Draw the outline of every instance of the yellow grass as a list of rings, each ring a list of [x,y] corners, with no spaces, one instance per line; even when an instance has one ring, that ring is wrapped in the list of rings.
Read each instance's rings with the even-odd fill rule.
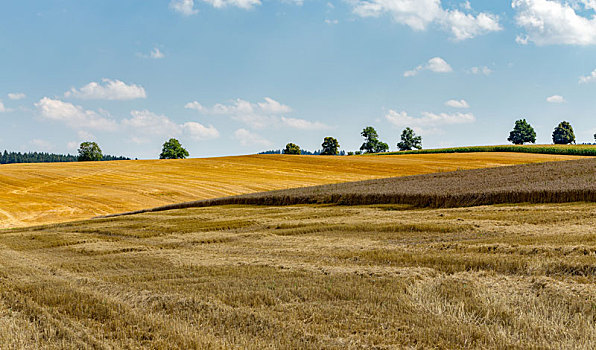
[[[377,349],[426,348],[595,349],[596,341],[596,203],[510,205],[446,209],[414,209],[392,205],[362,206],[303,206],[271,207],[229,206],[197,208],[39,227],[0,231],[0,348],[121,349]]]
[[[536,162],[576,159],[571,156],[511,153],[472,153],[468,154],[439,154],[372,157],[333,157],[266,155],[180,160],[157,160],[84,163],[16,164],[0,166],[0,228],[24,226],[35,224],[62,222],[192,200],[204,199],[269,190],[388,177]]]

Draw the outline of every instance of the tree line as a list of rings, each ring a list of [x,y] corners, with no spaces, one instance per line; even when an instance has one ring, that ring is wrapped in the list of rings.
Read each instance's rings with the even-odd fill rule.
[[[365,139],[359,151],[351,152],[347,152],[348,155],[357,155],[365,153],[378,153],[387,152],[389,148],[388,144],[379,140],[379,136],[376,130],[371,125],[362,129],[361,136]],[[518,145],[522,145],[525,143],[536,143],[536,133],[532,126],[524,119],[516,120],[513,130],[511,131],[507,140],[512,143]],[[574,131],[570,123],[566,121],[561,121],[554,129],[552,136],[552,140],[554,144],[571,144],[576,142]],[[408,151],[414,149],[422,149],[422,137],[416,135],[412,128],[408,127],[401,132],[400,140],[396,145],[400,151]],[[325,137],[320,155],[339,155],[339,142],[334,137]],[[286,154],[304,154],[302,149],[297,145],[289,142],[281,153]],[[596,134],[594,134],[594,140],[596,143]]]
[[[9,152],[6,150],[2,153],[0,153],[0,164],[29,163],[43,163],[66,162],[74,162],[79,161],[79,157],[77,155],[65,154],[58,154],[43,152],[27,152],[23,153],[19,152]],[[101,161],[122,160],[128,160],[131,158],[107,155],[102,155]]]

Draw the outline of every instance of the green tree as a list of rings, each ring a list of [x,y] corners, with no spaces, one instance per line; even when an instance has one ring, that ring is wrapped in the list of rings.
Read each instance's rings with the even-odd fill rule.
[[[77,161],[101,161],[103,157],[102,151],[96,142],[82,142],[78,150],[78,156]]]
[[[377,131],[371,126],[367,126],[369,127],[364,128],[360,135],[366,139],[360,148],[360,150],[369,153],[373,153],[386,152],[389,148],[387,144],[379,140]]]
[[[422,149],[422,136],[416,136],[414,132],[411,128],[407,127],[408,128],[404,129],[401,135],[401,142],[397,143],[397,147],[398,147],[400,151],[408,150],[412,150],[414,148],[418,149]]]
[[[322,145],[322,150],[321,155],[336,155],[340,152],[338,152],[340,146],[336,138],[330,137],[325,137],[323,142]]]
[[[531,125],[524,119],[520,119],[515,122],[514,128],[511,132],[507,140],[512,143],[518,145],[522,145],[528,142],[535,143],[536,139],[536,135],[535,131]]]
[[[569,122],[563,120],[554,130],[552,135],[553,143],[556,144],[566,144],[575,143],[575,137],[573,129]]]
[[[182,146],[178,140],[171,137],[168,141],[163,144],[162,151],[160,155],[160,159],[185,159],[189,155],[188,151],[184,148]]]
[[[283,154],[287,154],[300,155],[301,153],[301,148],[297,145],[293,143],[288,143],[283,151]]]

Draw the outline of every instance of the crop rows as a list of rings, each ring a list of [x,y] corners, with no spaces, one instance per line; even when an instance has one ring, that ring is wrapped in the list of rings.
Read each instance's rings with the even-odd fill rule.
[[[596,202],[596,159],[590,158],[577,160],[459,171],[335,184],[274,191],[175,204],[136,212],[159,211],[184,208],[234,204],[253,205],[339,204],[344,205],[405,204],[420,207],[452,207],[499,204],[506,203],[537,203]]]

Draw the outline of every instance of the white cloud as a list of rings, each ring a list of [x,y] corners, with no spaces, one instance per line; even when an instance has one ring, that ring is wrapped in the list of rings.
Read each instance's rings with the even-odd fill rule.
[[[555,103],[559,104],[567,102],[566,101],[563,96],[557,95],[552,95],[554,96],[547,97],[546,100],[547,102],[551,103]]]
[[[35,104],[35,105],[43,118],[61,122],[72,128],[79,129],[113,130],[117,129],[117,122],[111,119],[107,118],[103,115],[97,112],[83,109],[81,106],[77,106],[63,101],[45,97]]]
[[[217,129],[211,125],[207,127],[197,122],[187,122],[182,125],[182,130],[192,138],[196,140],[206,140],[218,138],[220,135]]]
[[[406,111],[398,112],[391,110],[385,115],[386,120],[397,127],[410,127],[419,132],[429,130],[433,132],[438,130],[440,126],[448,125],[473,123],[477,120],[472,113],[455,113],[451,114],[447,113],[434,114],[436,113],[423,112],[421,117],[415,117],[408,115]]]
[[[468,102],[462,99],[460,100],[455,100],[451,99],[453,100],[449,100],[444,104],[447,106],[455,108],[460,108],[465,109],[470,108]]]
[[[171,0],[169,4],[170,9],[171,9],[185,16],[188,16],[193,15],[198,13],[198,9],[194,9],[194,0]]]
[[[313,122],[302,119],[294,118],[287,118],[282,116],[281,121],[283,125],[296,129],[305,130],[323,130],[331,128],[324,123],[318,122]]]
[[[239,129],[234,132],[234,137],[239,141],[242,146],[250,146],[252,145],[269,146],[273,144],[259,135],[251,132],[245,129]]]
[[[481,74],[487,76],[491,74],[492,72],[493,71],[489,68],[485,66],[481,66],[477,67],[472,67],[468,72],[472,74],[478,75]]]
[[[74,88],[64,94],[65,98],[74,97],[84,99],[113,100],[128,100],[142,98],[146,98],[146,93],[143,87],[135,84],[128,85],[123,82],[118,80],[102,79],[102,83],[92,82],[82,87],[78,90]]]
[[[261,0],[202,0],[216,8],[237,7],[243,9],[251,9],[256,6],[261,5]],[[301,0],[296,2],[301,3]]]
[[[165,57],[165,55],[159,50],[160,49],[156,47],[151,51],[150,56],[151,58],[156,59],[161,59]]]
[[[325,23],[331,25],[336,25],[340,22],[336,19],[325,19]]]
[[[450,32],[455,40],[463,40],[473,38],[477,36],[491,32],[502,30],[498,16],[488,13],[483,12],[476,15],[465,13],[456,9],[444,9],[440,0],[352,0],[354,13],[362,17],[378,17],[383,14],[389,14],[398,23],[406,25],[412,29],[418,31],[426,30],[430,24],[435,24]],[[471,7],[467,8],[463,7],[466,11],[471,11]]]
[[[134,109],[131,113],[132,118],[123,120],[121,125],[128,127],[136,133],[140,133],[146,135],[157,135],[169,137],[179,135],[181,132],[181,127],[165,116],[156,114],[147,110],[139,111]]]
[[[265,102],[263,102],[257,103],[261,111],[262,111],[268,114],[281,114],[288,113],[292,112],[292,110],[289,106],[285,105],[282,104],[268,97],[265,97]]]
[[[0,113],[6,112],[8,111],[7,109],[1,100],[0,101]]]
[[[192,109],[197,111],[203,113],[207,112],[207,109],[198,102],[196,101],[192,101],[194,102],[190,102],[185,105],[184,108],[188,109]]]
[[[14,100],[18,100],[23,99],[27,96],[23,93],[8,93],[8,95],[9,99]]]
[[[205,126],[197,122],[186,122],[182,124],[177,124],[166,116],[157,114],[147,110],[139,111],[135,110],[131,112],[132,118],[123,120],[121,124],[129,129],[131,134],[140,134],[140,136],[135,136],[136,143],[142,143],[146,142],[145,135],[155,136],[172,137],[182,135],[187,135],[196,140],[202,140],[213,139],[219,137],[219,133],[217,129],[212,126]]]
[[[190,102],[185,105],[185,108],[194,110],[202,114],[211,115],[222,115],[229,116],[233,119],[241,122],[253,129],[262,129],[276,127],[287,127],[305,130],[318,130],[327,129],[330,127],[320,122],[296,118],[290,118],[283,115],[293,112],[292,108],[269,97],[265,97],[263,102],[252,103],[246,100],[238,99],[229,104],[216,104],[212,107],[207,107],[196,101]]]
[[[523,28],[526,32],[517,37],[516,41],[521,44],[526,44],[533,41],[536,45],[555,45],[559,44],[576,45],[591,45],[596,44],[596,18],[592,12],[590,18],[583,16],[576,11],[595,9],[595,2],[589,0],[575,1],[575,6],[573,3],[550,0],[512,0],[512,8],[517,11],[516,18],[517,25]]]
[[[595,70],[590,73],[590,74],[586,76],[582,76],[579,78],[579,82],[580,84],[593,82],[596,81],[596,68]]]
[[[420,71],[428,70],[437,73],[448,73],[453,71],[452,67],[443,59],[439,57],[434,57],[429,60],[425,65],[421,65],[411,70],[404,72],[404,77],[411,77],[417,75]]]

